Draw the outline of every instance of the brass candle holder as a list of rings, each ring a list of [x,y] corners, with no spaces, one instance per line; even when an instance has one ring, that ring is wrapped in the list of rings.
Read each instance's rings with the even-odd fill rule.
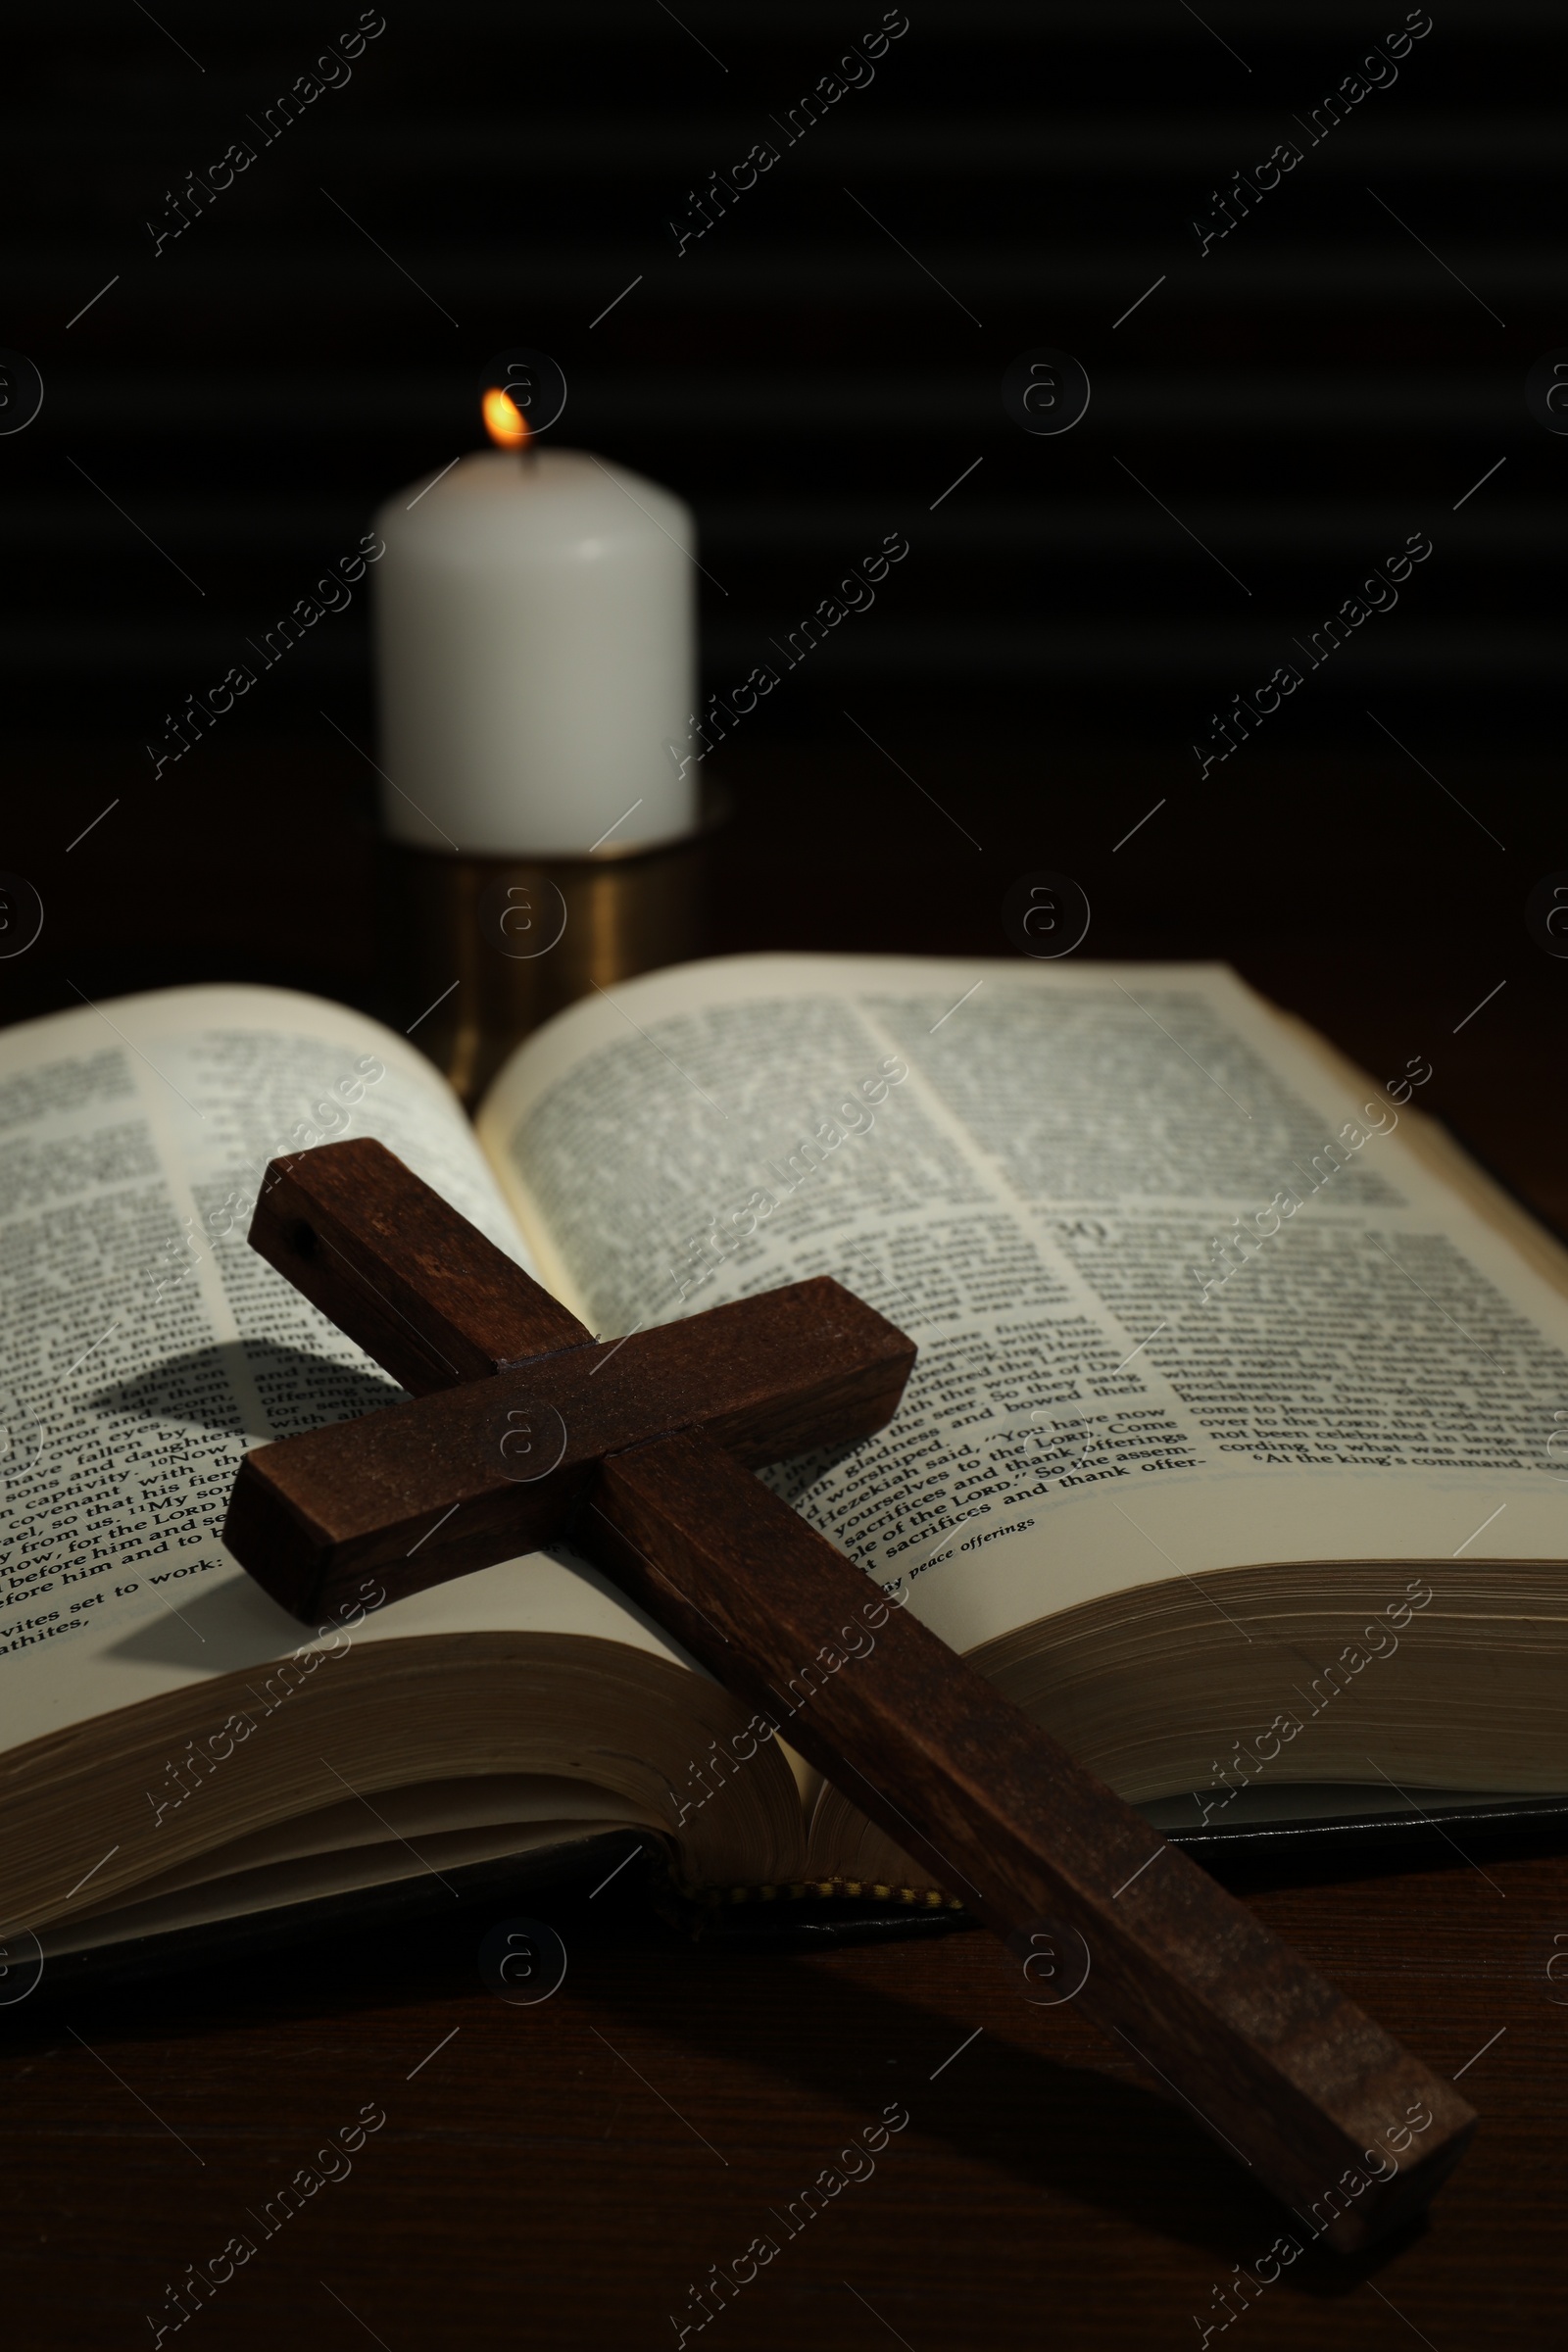
[[[383,961],[400,1003],[430,1005],[411,1025],[411,1039],[438,1065],[470,1110],[515,1045],[555,1013],[598,988],[696,956],[702,947],[705,867],[711,838],[727,812],[721,792],[709,784],[697,830],[665,842],[572,857],[499,858],[441,853],[387,842],[387,926]]]

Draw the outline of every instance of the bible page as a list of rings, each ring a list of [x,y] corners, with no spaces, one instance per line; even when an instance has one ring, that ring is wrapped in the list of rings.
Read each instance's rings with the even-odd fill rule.
[[[377,1366],[247,1246],[246,1230],[269,1158],[354,1134],[376,1136],[518,1261],[531,1262],[454,1094],[412,1045],[351,1009],[271,988],[218,987],[166,991],[50,1016],[0,1035],[0,1306],[7,1342],[0,1434],[0,1750],[145,1698],[281,1657],[315,1639],[264,1593],[218,1541],[237,1461],[248,1445],[362,1413],[402,1395]],[[366,1620],[355,1639],[533,1629],[604,1637],[666,1657],[676,1654],[592,1572],[538,1554],[471,1575]]]
[[[1221,966],[761,956],[720,959],[628,982],[564,1013],[512,1058],[480,1110],[479,1138],[552,1281],[605,1338],[811,1275],[833,1274],[919,1342],[919,1360],[891,1428],[836,1460],[820,1457],[767,1475],[830,1538],[962,1651],[1076,1603],[1175,1576],[1273,1562],[1561,1560],[1568,1532],[1568,1302],[1411,1143],[1441,1042],[1414,1035],[1400,1069],[1362,1081]]]

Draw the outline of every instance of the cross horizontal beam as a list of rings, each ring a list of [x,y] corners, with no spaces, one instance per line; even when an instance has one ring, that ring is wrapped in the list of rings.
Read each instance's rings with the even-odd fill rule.
[[[610,1453],[679,1430],[698,1429],[752,1467],[867,1437],[892,1418],[915,1355],[914,1344],[833,1280],[820,1277],[613,1343],[577,1345],[445,1391],[255,1449],[243,1458],[229,1507],[224,1539],[274,1597],[298,1616],[316,1621],[373,1568],[391,1599],[565,1537],[600,1463]]]

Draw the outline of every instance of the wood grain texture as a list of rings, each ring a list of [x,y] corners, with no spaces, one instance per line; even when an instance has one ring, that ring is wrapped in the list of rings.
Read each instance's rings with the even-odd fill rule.
[[[421,1400],[258,1448],[245,1457],[230,1499],[223,1538],[273,1596],[304,1622],[315,1622],[372,1569],[391,1599],[537,1547],[564,1535],[595,1464],[608,1449],[688,1426],[704,1427],[753,1466],[871,1434],[893,1415],[916,1350],[903,1334],[827,1277],[605,1345],[382,1145],[368,1138],[319,1148],[269,1165],[249,1237],[253,1246]]]
[[[597,1464],[608,1452],[687,1427],[702,1428],[751,1466],[872,1434],[894,1413],[915,1351],[906,1338],[831,1279],[820,1278],[612,1343],[582,1346],[425,1397],[254,1449],[240,1465],[224,1528],[225,1542],[281,1604],[311,1623],[372,1570],[393,1598],[564,1537]]]
[[[1349,2251],[1417,2212],[1464,2150],[1476,2118],[1460,2096],[1266,1932],[1246,1910],[906,1611],[890,1605],[859,1570],[706,1437],[690,1433],[610,1457],[573,1539],[733,1690],[805,1754],[1001,1936],[1044,1930],[1054,1965],[1076,1977],[1080,1938],[1086,1974],[1077,2002],[1186,2099],[1204,2124],[1335,2248]]]
[[[1197,2352],[1206,2324],[1214,2352],[1538,2352],[1561,2340],[1568,2014],[1544,1971],[1554,1934],[1568,1932],[1568,1856],[1481,1860],[1500,1894],[1435,1840],[1442,1862],[1336,1883],[1261,1886],[1248,1908],[1476,2094],[1484,2129],[1424,2221],[1351,2260],[1309,2249],[1265,2289],[1241,2283],[1292,2224],[1167,2088],[1079,2009],[1031,2007],[991,1936],[749,1955],[692,1940],[649,1916],[629,1867],[593,1901],[517,1895],[472,1915],[448,1901],[423,1929],[340,1936],[306,1951],[45,2007],[49,1989],[0,2014],[0,2153],[7,2184],[6,2320],[18,2352],[116,2352],[152,2341],[166,2287],[246,2230],[259,2251],[162,2352],[439,2352],[524,2340],[562,2352],[671,2346],[692,2286],[768,2230],[782,2250],[688,2352]],[[552,1920],[570,1956],[565,1984],[541,2007],[514,2008],[487,1991],[477,1960],[487,1931],[522,1912]],[[266,2241],[249,2221],[370,2099],[388,2116],[337,2181]],[[789,2238],[776,2219],[896,2099],[911,2117],[860,2179]]]
[[[382,1146],[371,1138],[357,1138],[273,1160],[267,1169],[249,1233],[249,1244],[416,1396],[499,1371],[511,1363],[589,1341],[593,1336],[555,1298]]]
[[[1461,2098],[1273,1939],[1122,1803],[747,1473],[745,1465],[864,1435],[891,1416],[914,1353],[908,1341],[835,1284],[798,1285],[608,1346],[569,1346],[507,1370],[466,1380],[448,1365],[449,1392],[259,1450],[242,1465],[224,1533],[232,1549],[288,1606],[312,1615],[371,1567],[394,1594],[569,1533],[653,1615],[763,1714],[783,1706],[793,1740],[1000,1934],[1038,1932],[1085,1952],[1088,1973],[1078,1996],[1331,2246],[1348,2251],[1396,2227],[1423,2204],[1462,2152],[1476,2120]],[[316,1185],[307,1167],[299,1198],[328,1200],[341,1257],[360,1268],[422,1220],[424,1187],[378,1146],[359,1146],[347,1181]],[[439,1325],[442,1342],[458,1332],[471,1287],[482,1333],[553,1328],[529,1278],[453,1233],[445,1206],[439,1241],[461,1271]],[[358,1282],[342,1293],[346,1313],[404,1348]],[[440,1288],[432,1244],[401,1298],[416,1324],[425,1287]],[[504,1453],[509,1426],[525,1432],[525,1468],[548,1454],[548,1468],[519,1482]],[[876,1662],[823,1662],[873,1632]],[[356,1203],[367,1202],[368,1243],[355,1239]]]

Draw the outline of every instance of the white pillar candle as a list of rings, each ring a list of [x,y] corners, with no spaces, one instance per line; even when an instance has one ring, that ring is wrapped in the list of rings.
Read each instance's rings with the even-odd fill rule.
[[[603,854],[680,836],[697,822],[696,762],[685,759],[695,699],[695,520],[685,504],[658,484],[583,453],[549,447],[479,452],[391,497],[374,518],[386,550],[374,572],[381,754],[384,829],[405,844],[489,856],[583,856],[606,836]]]

